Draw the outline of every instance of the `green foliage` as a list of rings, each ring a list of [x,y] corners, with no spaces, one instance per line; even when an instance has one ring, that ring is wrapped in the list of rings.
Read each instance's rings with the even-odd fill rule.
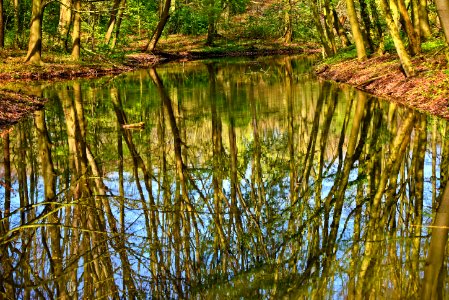
[[[184,5],[176,9],[169,21],[168,28],[169,33],[177,33],[189,35],[199,35],[207,33],[208,23],[208,16],[203,12],[189,5]]]
[[[245,26],[244,37],[252,39],[269,38],[280,38],[283,34],[283,15],[281,7],[278,5],[272,5],[267,9],[259,16],[250,15]]]
[[[340,62],[345,60],[357,58],[357,52],[355,46],[356,45],[352,45],[340,50],[333,56],[328,58],[323,61],[326,64],[332,64]]]
[[[444,39],[437,39],[433,38],[426,41],[421,45],[423,53],[424,52],[429,52],[441,50],[442,48],[446,47],[446,43],[445,43]]]

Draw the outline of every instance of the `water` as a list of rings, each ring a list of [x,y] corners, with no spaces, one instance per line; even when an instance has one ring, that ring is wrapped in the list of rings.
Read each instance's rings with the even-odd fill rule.
[[[447,179],[449,143],[446,138],[447,123],[369,96],[350,88],[320,81],[314,77],[309,59],[295,57],[232,59],[169,64],[114,77],[35,85],[32,90],[50,99],[45,111],[38,112],[1,136],[0,193],[2,218],[0,283],[5,294],[12,299],[190,298],[199,299],[219,298],[258,299],[300,298],[331,299],[371,297],[376,298],[419,298],[424,282],[430,282],[438,271],[423,273],[433,231],[436,235],[431,248],[431,265],[441,266],[448,233],[443,222],[431,231],[438,202],[445,207],[442,187]],[[444,294],[448,290],[445,277],[437,288]],[[445,263],[441,274],[448,274]]]

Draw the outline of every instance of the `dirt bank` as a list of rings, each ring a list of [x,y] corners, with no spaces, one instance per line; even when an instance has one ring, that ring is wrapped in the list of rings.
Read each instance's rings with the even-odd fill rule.
[[[417,75],[411,78],[406,78],[402,70],[397,55],[385,54],[385,55],[372,58],[362,62],[355,59],[335,64],[318,66],[316,71],[319,76],[325,79],[347,84],[354,86],[359,89],[418,110],[427,113],[444,118],[449,119],[449,75],[447,69],[447,62],[444,55],[430,55],[417,57],[412,60],[416,67]]]

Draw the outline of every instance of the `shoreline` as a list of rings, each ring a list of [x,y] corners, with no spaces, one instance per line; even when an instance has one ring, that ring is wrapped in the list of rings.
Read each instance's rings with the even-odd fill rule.
[[[381,56],[373,57],[361,62],[356,59],[345,60],[341,62],[332,64],[326,64],[316,67],[315,72],[319,78],[349,85],[360,90],[385,100],[401,104],[409,108],[417,110],[423,113],[445,119],[449,119],[449,75],[445,66],[447,63],[444,57],[427,56],[423,55],[412,58],[417,72],[416,76],[407,78],[401,69],[399,60],[396,54],[386,54]]]
[[[431,59],[423,55],[414,58],[413,62],[416,67],[417,75],[408,79],[401,70],[399,61],[396,55],[386,53],[381,56],[374,57],[361,62],[356,59],[346,59],[335,63],[323,63],[315,67],[314,71],[319,78],[336,82],[346,84],[380,98],[401,104],[424,113],[445,119],[449,119],[449,74],[444,67],[446,63],[444,56],[433,55]],[[153,67],[171,61],[197,60],[211,58],[245,56],[259,56],[301,54],[316,54],[318,50],[311,48],[286,47],[281,49],[257,49],[250,47],[244,50],[232,51],[191,51],[143,53],[133,53],[125,56],[122,62],[110,62],[102,65],[93,63],[75,64],[47,63],[42,67],[27,65],[21,65],[22,69],[14,71],[0,72],[0,82],[26,82],[32,80],[71,80],[79,78],[96,78],[109,75],[115,75],[143,68]],[[3,89],[0,92],[0,133],[28,115],[44,106],[46,99],[30,96],[24,93]]]

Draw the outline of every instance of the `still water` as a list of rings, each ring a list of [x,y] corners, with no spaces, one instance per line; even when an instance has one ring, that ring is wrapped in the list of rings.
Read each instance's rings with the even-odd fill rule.
[[[219,60],[170,64],[118,76],[33,86],[33,91],[50,99],[46,108],[1,135],[0,174],[1,227],[0,244],[0,292],[9,299],[263,299],[420,298],[426,286],[433,287],[442,296],[447,295],[448,286],[446,256],[448,196],[443,196],[449,163],[448,123],[371,97],[350,88],[319,81],[311,73],[311,62],[302,57],[272,58]]]

